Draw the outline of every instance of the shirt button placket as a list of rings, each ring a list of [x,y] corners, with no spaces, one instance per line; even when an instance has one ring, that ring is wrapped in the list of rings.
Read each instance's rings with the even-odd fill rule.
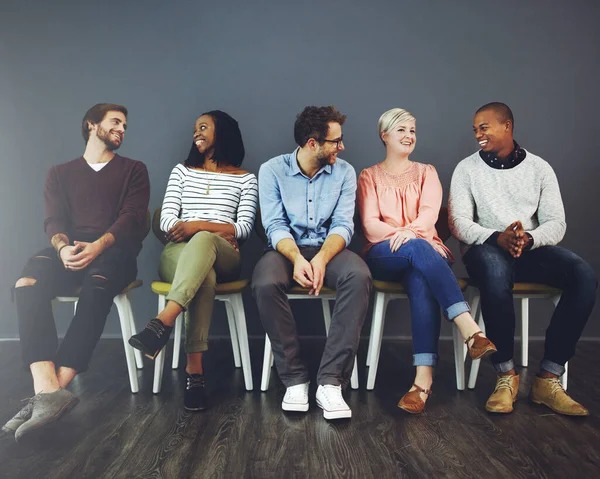
[[[309,180],[308,187],[307,192],[308,190],[308,218],[307,225],[310,230],[314,229],[315,208],[314,193],[314,185],[313,180]]]

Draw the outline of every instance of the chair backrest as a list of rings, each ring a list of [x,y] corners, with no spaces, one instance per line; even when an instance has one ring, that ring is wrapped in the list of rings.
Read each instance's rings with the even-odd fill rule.
[[[451,237],[451,233],[449,228],[448,207],[441,206],[439,214],[438,219],[435,225],[436,230],[438,234],[438,236],[444,243]]]
[[[168,242],[164,232],[160,229],[160,225],[161,207],[160,207],[155,210],[152,218],[152,222],[151,226],[154,234],[160,242],[165,246]]]
[[[143,235],[142,239],[145,239],[149,233],[149,232],[151,228],[151,217],[150,212],[151,211],[147,210],[144,222],[143,229]]]
[[[447,207],[441,206],[438,219],[435,225],[436,230],[440,239],[445,243],[451,236],[449,227],[448,212]],[[261,240],[266,244],[268,243],[268,239],[262,223],[260,208],[258,208],[256,215],[254,229]],[[355,227],[355,236],[362,236],[363,231],[362,228],[362,224],[358,208],[356,208],[353,219]]]
[[[254,229],[257,235],[266,246],[268,244],[268,240],[262,221],[260,206],[259,208],[258,206],[255,218]]]

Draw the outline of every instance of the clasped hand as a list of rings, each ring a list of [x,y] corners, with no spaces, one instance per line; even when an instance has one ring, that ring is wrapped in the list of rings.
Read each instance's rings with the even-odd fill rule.
[[[530,239],[528,235],[526,235],[522,224],[520,221],[515,221],[508,226],[498,237],[497,241],[498,245],[510,253],[515,258],[519,258],[524,249],[529,245]]]
[[[168,241],[174,242],[176,243],[184,241],[191,237],[197,232],[197,228],[188,222],[180,221],[174,225],[165,235]]]
[[[319,252],[309,263],[300,253],[294,262],[293,279],[304,288],[309,288],[309,295],[313,295],[318,296],[323,286],[324,277],[326,269],[326,263],[322,255]]]
[[[60,258],[66,270],[77,271],[85,268],[101,253],[103,249],[101,245],[95,242],[91,243],[87,242],[74,241],[74,246],[65,246],[60,251]]]

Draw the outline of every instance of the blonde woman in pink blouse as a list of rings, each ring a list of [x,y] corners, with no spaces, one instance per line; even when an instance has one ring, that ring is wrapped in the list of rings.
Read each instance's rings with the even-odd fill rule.
[[[416,120],[408,111],[394,107],[380,117],[378,125],[380,137],[386,148],[386,157],[382,162],[362,171],[358,180],[357,200],[367,244],[365,256],[374,278],[389,281],[402,281],[410,299],[414,357],[413,364],[416,368],[416,376],[412,388],[400,400],[397,406],[411,413],[421,413],[431,392],[433,369],[438,359],[437,349],[441,323],[440,306],[448,320],[456,324],[469,348],[470,356],[476,360],[496,351],[494,344],[484,335],[469,313],[470,309],[450,268],[452,256],[438,236],[435,227],[442,200],[442,187],[434,166],[412,161],[409,157],[414,150],[416,141]]]

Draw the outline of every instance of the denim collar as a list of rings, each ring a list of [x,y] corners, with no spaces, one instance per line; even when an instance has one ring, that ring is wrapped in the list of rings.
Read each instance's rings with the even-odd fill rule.
[[[297,159],[297,154],[300,148],[298,146],[290,155],[289,168],[288,172],[288,176],[294,176],[298,174],[303,175],[301,176],[306,176],[302,171],[299,166]],[[331,175],[332,171],[332,165],[326,165],[319,169],[312,179],[316,178],[321,172],[325,172]]]

